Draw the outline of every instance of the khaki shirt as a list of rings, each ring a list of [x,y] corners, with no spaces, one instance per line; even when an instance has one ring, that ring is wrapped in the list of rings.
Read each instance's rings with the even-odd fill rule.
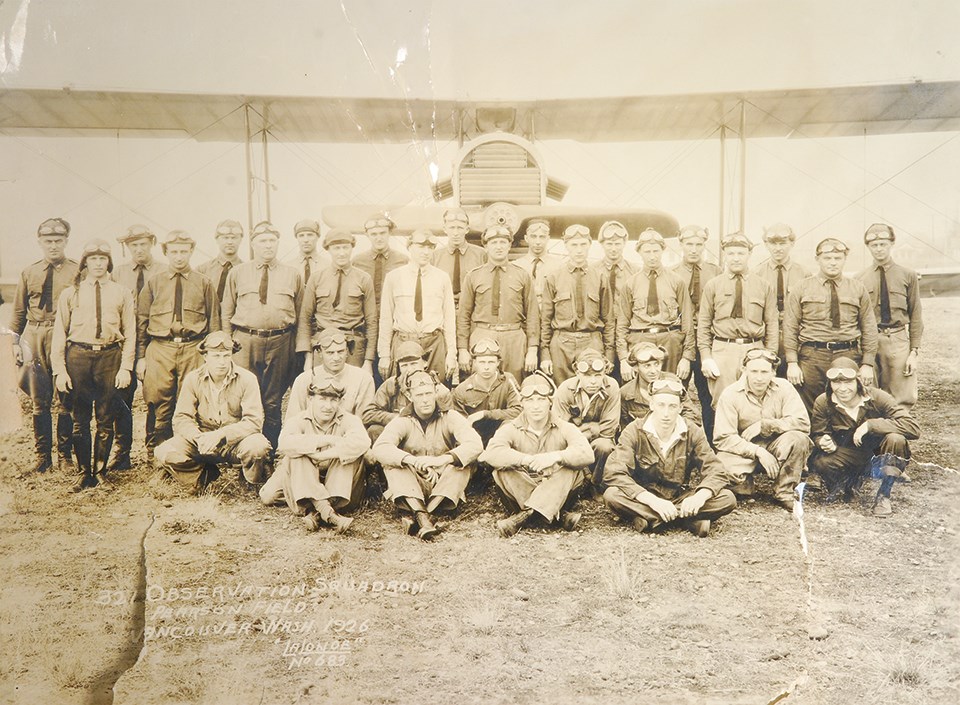
[[[389,272],[408,263],[410,258],[404,253],[388,248],[384,253],[375,253],[372,249],[355,255],[352,262],[354,266],[370,275],[374,284],[375,298],[378,308],[382,298],[382,290],[384,279]],[[376,276],[376,265],[378,258],[382,264],[381,278],[378,280]]]
[[[51,355],[51,366],[55,375],[66,374],[65,352],[68,341],[92,345],[122,342],[122,352],[120,369],[132,372],[134,368],[136,333],[136,315],[131,292],[121,285],[109,279],[101,281],[101,337],[96,336],[96,303],[95,282],[89,277],[80,282],[78,286],[65,289],[60,295],[54,327]]]
[[[640,270],[621,290],[621,305],[617,315],[617,329],[616,344],[618,354],[621,360],[625,360],[629,352],[629,346],[626,339],[627,332],[654,327],[680,325],[684,340],[683,347],[683,357],[691,361],[695,360],[695,343],[693,306],[687,288],[680,277],[662,268],[658,272],[656,285],[659,307],[659,314],[652,316],[647,313],[647,296],[649,289],[648,270]]]
[[[312,338],[315,333],[326,328],[334,328],[364,336],[368,342],[364,359],[373,362],[379,322],[373,282],[370,276],[356,267],[348,265],[343,271],[338,306],[334,307],[338,286],[339,268],[331,266],[314,274],[306,285],[300,311],[296,345],[297,352],[311,351]]]
[[[526,334],[527,347],[537,347],[539,340],[539,312],[532,280],[529,274],[520,267],[510,262],[499,265],[487,263],[470,271],[465,278],[457,313],[457,348],[469,349],[469,339],[475,324],[519,324]],[[492,312],[495,269],[500,269],[500,299],[498,316]]]
[[[799,283],[808,277],[809,273],[799,265],[789,260],[785,265],[781,265],[784,269],[784,300],[783,304],[785,309],[787,298]],[[781,320],[783,313],[777,304],[778,266],[769,259],[754,269],[752,273],[757,275],[764,279],[770,284]]]
[[[397,377],[393,376],[388,378],[377,388],[373,404],[363,412],[362,417],[364,424],[368,426],[376,424],[384,426],[394,418],[409,405],[409,401],[402,391]],[[436,386],[437,398],[437,406],[444,411],[454,407],[452,395],[449,389],[441,383],[437,382]]]
[[[456,409],[466,416],[479,411],[484,412],[485,418],[502,421],[514,418],[521,413],[521,403],[518,384],[511,373],[500,373],[488,386],[473,373],[453,390],[452,394]]]
[[[52,296],[49,312],[40,308],[40,301],[46,277],[48,261],[44,260],[38,261],[24,269],[18,281],[11,326],[16,335],[22,335],[27,323],[45,323],[52,324],[55,319],[60,296],[64,289],[73,286],[78,270],[78,263],[71,259],[65,258],[54,266]]]
[[[611,282],[610,289],[613,299],[613,310],[614,314],[619,308],[621,297],[620,292],[622,287],[629,284],[638,271],[638,266],[622,257],[618,262],[612,263],[604,259],[589,266],[607,275],[608,282]],[[611,276],[615,268],[616,274],[615,279]]]
[[[136,289],[140,271],[143,270],[144,274],[144,289],[151,278],[167,270],[169,265],[154,258],[148,265],[142,265],[130,263],[123,263],[116,266],[110,276],[113,280],[129,289],[135,298],[135,304],[138,293]]]
[[[463,292],[464,281],[468,273],[475,268],[480,266],[486,262],[486,253],[484,249],[470,243],[464,242],[460,248],[452,248],[448,245],[436,249],[433,255],[432,264],[446,273],[451,279],[452,286],[455,291]],[[455,261],[455,253],[459,249],[460,253],[460,282],[453,283],[453,277]],[[455,299],[460,295],[455,294]]]
[[[175,434],[189,441],[194,441],[200,433],[215,430],[224,430],[227,445],[231,445],[251,435],[261,432],[264,416],[257,377],[251,372],[233,364],[222,384],[213,383],[205,364],[191,371],[184,377],[177,401],[172,423]]]
[[[838,294],[840,313],[840,329],[832,329],[830,311],[831,287],[821,272],[803,280],[788,298],[783,321],[785,355],[788,362],[797,362],[799,348],[803,342],[842,342],[859,340],[863,357],[862,364],[872,366],[877,353],[878,331],[869,294],[861,281],[842,276],[838,279]]]
[[[700,268],[700,285],[701,299],[698,301],[692,301],[695,314],[699,311],[702,300],[704,288],[707,282],[720,274],[722,270],[715,264],[708,262],[701,261],[699,264]],[[693,271],[693,265],[681,260],[681,262],[673,267],[670,271],[680,277],[689,292]]]
[[[447,454],[454,456],[456,465],[466,466],[475,462],[483,449],[481,438],[464,416],[453,410],[444,411],[438,407],[428,419],[420,419],[409,407],[388,423],[373,446],[372,453],[375,459],[384,466],[400,467],[407,455],[420,456],[437,456]]]
[[[309,387],[312,381],[324,379],[336,379],[345,389],[340,406],[341,410],[362,418],[366,411],[373,403],[375,395],[375,384],[371,374],[358,367],[348,364],[337,374],[332,376],[322,365],[301,373],[295,379],[289,394],[284,423],[292,419],[299,413],[305,410],[307,405]]]
[[[219,304],[214,286],[207,277],[189,269],[184,272],[182,279],[182,317],[179,330],[175,330],[174,311],[177,274],[169,269],[154,277],[144,286],[137,303],[137,359],[143,358],[150,338],[169,338],[175,336],[194,337],[198,338],[210,332],[220,330]]]
[[[743,316],[735,319],[732,315],[735,304],[736,280],[733,274],[726,272],[709,281],[703,288],[697,330],[697,343],[702,358],[711,357],[714,337],[729,339],[746,338],[762,340],[766,349],[776,352],[779,344],[779,319],[776,307],[776,297],[768,283],[756,275],[744,274],[742,281],[742,302]]]
[[[722,392],[717,402],[714,431],[714,445],[716,449],[749,458],[755,458],[760,446],[743,438],[741,434],[748,428],[764,419],[783,422],[777,435],[789,431],[799,431],[809,435],[810,429],[810,418],[800,395],[794,386],[783,378],[773,378],[766,392],[759,398],[750,391],[745,378],[740,378]]]
[[[300,273],[291,266],[281,264],[275,259],[268,266],[254,261],[244,263],[232,269],[229,273],[221,307],[221,323],[223,331],[232,334],[234,325],[259,330],[270,330],[288,328],[295,325],[302,301],[303,286]],[[269,267],[267,300],[266,304],[260,304],[259,291],[264,265]]]
[[[891,320],[889,326],[893,328],[909,325],[910,348],[920,348],[923,331],[922,309],[920,297],[918,275],[912,270],[891,261],[884,267],[889,296]],[[877,323],[881,322],[880,297],[880,284],[879,265],[874,264],[863,271],[857,277],[866,286],[874,306],[874,313]]]
[[[298,271],[305,287],[308,280],[306,269],[307,263],[309,259],[311,277],[318,272],[326,269],[330,267],[332,263],[330,257],[318,249],[313,252],[309,257],[302,254],[298,251],[287,263]]]
[[[514,260],[514,264],[518,265],[530,274],[534,281],[534,286],[538,302],[542,302],[542,293],[546,274],[554,268],[562,264],[563,260],[561,257],[546,253],[540,258],[536,258],[529,253]],[[536,263],[536,275],[534,278],[534,267]]]
[[[361,421],[357,416],[339,410],[328,424],[321,425],[317,422],[310,410],[305,410],[297,416],[285,422],[277,442],[277,455],[291,457],[303,456],[317,451],[321,440],[325,439],[333,441],[325,447],[337,455],[337,459],[343,463],[352,463],[361,458],[370,447],[370,439]]]
[[[579,377],[575,375],[559,385],[553,399],[553,414],[559,418],[568,421],[581,428],[596,423],[596,432],[585,432],[589,440],[600,437],[613,439],[619,429],[620,415],[620,389],[615,379],[609,376],[604,377],[602,387],[596,394],[590,395],[582,389]]]
[[[583,285],[582,319],[577,317],[576,268],[569,260],[548,273],[545,279],[541,309],[540,343],[542,360],[552,360],[549,346],[555,331],[586,332],[602,332],[604,351],[608,359],[613,360],[615,332],[615,318],[612,295],[605,268],[584,266]]]
[[[575,425],[552,415],[545,430],[539,433],[532,428],[522,412],[518,417],[502,424],[491,439],[486,450],[480,455],[480,460],[498,469],[522,467],[528,456],[557,452],[561,452],[559,464],[570,469],[581,469],[589,467],[594,461],[594,452],[585,436]]]
[[[418,267],[411,263],[390,272],[385,278],[380,310],[378,353],[381,358],[390,356],[390,346],[394,331],[410,334],[425,335],[442,329],[448,353],[457,348],[456,329],[456,315],[450,278],[440,270],[430,265],[425,266],[422,273],[422,321],[416,321],[414,305]]]
[[[221,255],[196,267],[196,271],[210,279],[216,291],[219,287],[220,278],[227,263],[229,261],[231,265],[231,270],[241,264],[242,260],[237,256],[230,258],[226,258]],[[226,291],[226,287],[224,287],[224,296]]]

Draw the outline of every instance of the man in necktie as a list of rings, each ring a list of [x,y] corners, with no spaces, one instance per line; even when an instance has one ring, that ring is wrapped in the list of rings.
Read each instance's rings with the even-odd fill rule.
[[[366,273],[351,263],[356,238],[350,231],[334,228],[324,235],[324,248],[332,259],[332,265],[319,271],[306,283],[298,325],[296,352],[306,354],[303,369],[308,371],[312,365],[309,356],[313,335],[325,329],[338,329],[346,336],[349,347],[348,364],[361,367],[372,376],[378,325],[378,318],[373,279]]]
[[[152,430],[148,425],[145,443],[149,457],[160,443],[174,436],[172,423],[177,397],[185,376],[204,362],[198,345],[209,332],[220,330],[219,306],[214,285],[207,277],[191,269],[190,262],[196,243],[188,233],[177,230],[170,232],[162,244],[162,250],[168,261],[167,270],[151,279],[138,298],[137,321],[138,326],[136,376],[142,382],[144,399],[156,422]]]
[[[128,227],[126,233],[117,239],[124,250],[128,250],[130,254],[129,262],[118,264],[112,272],[113,280],[130,289],[136,306],[138,297],[150,279],[166,269],[165,263],[153,257],[153,247],[157,241],[156,236],[147,226],[136,224]],[[110,466],[110,470],[125,470],[131,467],[130,455],[133,433],[133,401],[138,381],[135,375],[130,385],[115,394],[115,435],[116,445],[114,459]],[[154,408],[148,407],[146,428],[148,438],[153,434],[155,425]]]
[[[524,237],[524,242],[527,246],[527,253],[515,260],[515,264],[526,270],[531,276],[534,282],[538,305],[542,302],[542,293],[545,275],[553,268],[562,263],[562,258],[550,253],[549,248],[551,241],[551,229],[550,222],[543,218],[534,218],[527,221]]]
[[[106,482],[107,465],[114,434],[114,398],[116,391],[130,385],[136,346],[136,316],[131,291],[110,279],[113,264],[110,246],[105,240],[94,239],[85,246],[74,285],[62,292],[58,302],[51,356],[57,388],[62,394],[69,394],[73,412],[73,445],[81,475],[72,489],[76,492]],[[91,420],[95,408],[97,424],[95,443],[91,437]]]
[[[303,286],[301,274],[296,268],[282,264],[277,260],[280,233],[271,223],[264,221],[255,226],[251,234],[253,260],[234,267],[229,275],[221,308],[221,322],[223,330],[232,336],[241,346],[234,359],[237,364],[255,374],[259,382],[264,414],[263,434],[275,448],[281,425],[281,403],[283,395],[300,369],[296,365],[296,330],[302,302]]]
[[[450,276],[454,294],[455,305],[459,303],[465,276],[473,269],[481,265],[487,259],[483,248],[466,242],[466,237],[470,229],[468,214],[462,208],[452,208],[443,212],[443,230],[448,239],[446,245],[435,250],[433,257],[432,264]]]
[[[42,474],[52,467],[53,425],[53,413],[57,415],[56,434],[60,468],[73,473],[72,448],[72,419],[62,396],[55,392],[51,359],[52,335],[57,304],[62,291],[72,285],[78,270],[77,262],[64,256],[70,230],[69,223],[61,218],[53,218],[45,221],[38,227],[37,242],[43,254],[43,258],[27,267],[21,274],[17,284],[11,328],[20,339],[14,350],[18,365],[22,366],[20,387],[31,397],[34,430],[38,460],[34,469]]]
[[[620,306],[620,297],[619,290],[624,285],[630,283],[637,272],[637,266],[625,258],[623,253],[629,236],[626,226],[618,221],[608,221],[602,224],[597,234],[597,239],[603,249],[603,259],[591,266],[607,276],[612,305],[610,311],[610,326],[615,334],[617,312]],[[614,367],[610,373],[618,382],[622,381],[619,362],[614,349]]]
[[[567,261],[548,272],[544,279],[540,329],[541,369],[559,384],[575,375],[574,362],[582,352],[589,349],[598,352],[607,362],[607,371],[612,370],[614,357],[615,315],[607,271],[603,267],[589,266],[587,258],[592,241],[589,229],[582,224],[573,224],[564,231],[563,239],[567,254]]]
[[[791,259],[791,254],[796,238],[795,232],[788,224],[776,223],[764,229],[762,238],[769,255],[768,259],[752,271],[770,284],[775,294],[780,330],[780,334],[777,351],[780,362],[777,372],[778,376],[785,378],[787,365],[783,341],[783,316],[787,299],[790,293],[809,274],[805,269]]]
[[[216,228],[215,237],[219,252],[217,257],[196,267],[198,272],[209,278],[216,288],[217,298],[218,303],[222,301],[229,272],[236,266],[242,262],[237,253],[243,237],[243,229],[238,221],[228,219],[221,222]]]
[[[484,231],[482,238],[486,252],[487,262],[471,271],[466,277],[458,309],[457,340],[460,368],[465,377],[471,371],[472,359],[470,350],[477,341],[483,339],[495,340],[499,344],[504,371],[519,380],[524,372],[529,373],[536,369],[539,338],[539,311],[536,303],[533,280],[527,272],[509,260],[509,252],[512,241],[511,231],[504,226],[493,226]]]
[[[849,249],[843,242],[834,238],[826,238],[817,244],[816,255],[820,271],[804,280],[789,294],[784,313],[784,345],[788,362],[787,379],[799,388],[808,411],[812,409],[814,400],[823,392],[827,380],[826,373],[835,358],[842,356],[856,359],[860,366],[860,377],[866,387],[873,385],[878,336],[874,307],[868,291],[861,281],[844,276],[843,271]]]
[[[891,256],[891,250],[895,242],[894,228],[886,224],[878,223],[870,226],[865,232],[864,240],[874,262],[858,275],[869,291],[878,325],[879,333],[876,366],[879,387],[892,395],[899,404],[909,411],[917,400],[917,362],[923,330],[922,312],[918,276],[914,271],[896,263]]]
[[[296,223],[294,227],[294,234],[298,247],[296,255],[290,262],[300,273],[304,288],[313,274],[329,267],[330,259],[317,248],[320,243],[320,226],[317,220],[305,219]]]
[[[720,273],[720,268],[704,259],[705,244],[709,236],[707,229],[697,225],[688,225],[681,228],[678,238],[681,246],[683,257],[680,263],[672,269],[687,285],[693,307],[695,338],[697,334],[697,320],[699,315],[702,294],[705,284]],[[712,438],[714,398],[710,395],[712,388],[703,372],[701,355],[698,348],[694,362],[691,366],[694,384],[702,416],[702,425],[709,441]]]
[[[640,341],[647,341],[663,347],[666,352],[664,370],[686,379],[690,373],[690,367],[695,358],[695,341],[693,317],[693,307],[688,288],[679,276],[661,267],[665,244],[663,236],[650,227],[639,236],[637,247],[645,266],[627,283],[620,285],[621,302],[617,317],[616,349],[621,363],[621,371],[624,381],[630,381],[635,374],[627,360],[631,347]]]

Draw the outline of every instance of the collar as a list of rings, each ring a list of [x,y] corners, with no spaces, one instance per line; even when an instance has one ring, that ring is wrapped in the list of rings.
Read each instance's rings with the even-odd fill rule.
[[[178,272],[171,269],[168,269],[166,273],[169,279],[173,279],[176,275],[181,275],[185,278],[192,272],[192,268],[188,266],[183,270]]]
[[[877,270],[883,269],[887,273],[894,264],[895,264],[893,260],[889,259],[886,264],[882,265],[878,264],[875,261],[873,264],[874,269]]]
[[[524,412],[521,412],[513,421],[514,424],[518,429],[529,432],[536,433],[528,421]],[[551,410],[547,423],[544,429],[544,432],[552,428],[559,428],[558,419]]]
[[[828,286],[830,281],[834,281],[839,286],[844,277],[842,273],[836,278],[830,278],[825,276],[822,271],[818,271],[816,277],[823,286]]]
[[[844,409],[852,410],[861,408],[867,401],[871,401],[872,398],[868,392],[863,395],[858,403],[853,406],[848,406],[839,401],[835,393],[831,395],[831,401],[834,405]]]
[[[465,389],[489,393],[501,385],[505,379],[505,374],[501,372],[492,379],[489,387],[485,388],[477,383],[480,379],[476,374],[472,374],[462,383]]]
[[[254,261],[256,269],[261,269],[265,267],[271,270],[275,269],[278,264],[278,260],[275,258],[268,263]]]
[[[316,250],[312,254],[308,255],[299,252],[299,260],[304,263],[307,261],[314,263],[320,261],[320,257]]]
[[[659,442],[664,453],[686,435],[688,429],[687,425],[682,416],[678,416],[676,424],[670,435],[665,441],[661,440],[655,428],[652,418],[652,414],[648,414],[643,423],[642,430],[646,432]]]
[[[466,254],[468,250],[468,244],[465,240],[464,243],[459,247],[451,247],[448,243],[447,247],[448,253],[452,255],[459,250],[462,256]]]
[[[702,271],[705,263],[702,261],[694,263],[689,263],[685,260],[681,260],[681,265],[686,269],[692,272],[694,267],[696,267]]]
[[[505,272],[508,264],[509,264],[509,259],[508,261],[498,264],[491,262],[486,263],[491,267],[491,271],[497,269],[502,270],[500,271]]]
[[[658,278],[663,274],[663,267],[662,265],[656,268],[650,269],[644,267],[642,271],[645,276],[649,277],[651,273],[655,273]]]
[[[418,416],[414,410],[412,403],[408,401],[403,410],[397,415],[409,417],[418,423],[424,428],[434,421],[439,420],[443,412],[437,403],[432,414],[425,419]]]
[[[53,265],[54,269],[57,270],[61,269],[68,260],[65,256],[58,262],[52,262],[45,259],[41,260],[41,262],[45,268],[50,265]]]
[[[90,277],[86,277],[81,281],[81,285],[86,285],[93,288],[95,284],[99,281],[101,284],[101,288],[111,281],[109,273],[105,278],[101,280],[97,280]]]
[[[601,388],[595,393],[589,396],[590,402],[595,398],[601,398],[606,399],[608,395],[608,379],[605,375]],[[582,380],[577,376],[575,376],[576,382],[573,390],[575,394],[588,394],[581,386]]]
[[[615,262],[611,262],[604,258],[601,261],[604,267],[609,271],[614,269],[623,270],[625,261],[622,257]]]
[[[216,261],[221,267],[225,266],[229,262],[233,267],[241,263],[239,256],[235,255],[229,258],[225,257],[222,254],[217,256]]]
[[[762,396],[758,396],[750,390],[745,377],[741,376],[738,380],[731,385],[737,392],[742,393],[745,397],[754,399],[761,403],[771,391],[777,388],[776,378],[772,379],[769,385]]]
[[[732,281],[738,276],[745,280],[746,278],[746,272],[735,273],[724,270],[724,274],[728,279]]]
[[[223,382],[225,384],[235,379],[238,375],[235,364],[231,363],[230,367],[227,372]],[[214,383],[206,365],[204,364],[199,368],[199,377],[204,380]]]
[[[582,265],[575,265],[572,260],[568,258],[566,261],[566,266],[569,272],[573,273],[579,270],[586,272],[588,265],[586,262]]]

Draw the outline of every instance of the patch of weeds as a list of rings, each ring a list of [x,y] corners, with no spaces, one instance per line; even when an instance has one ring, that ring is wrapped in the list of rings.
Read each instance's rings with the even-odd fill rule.
[[[642,581],[639,569],[633,566],[626,557],[624,548],[621,544],[618,553],[605,563],[602,576],[605,584],[612,595],[618,599],[633,600],[639,593],[640,585]]]

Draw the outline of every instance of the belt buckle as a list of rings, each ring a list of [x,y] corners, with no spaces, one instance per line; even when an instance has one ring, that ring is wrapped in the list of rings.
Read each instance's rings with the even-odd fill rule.
[[[183,342],[184,342],[184,338],[181,336],[175,336],[171,339],[176,343],[179,344]]]
[[[100,344],[92,344],[90,347],[91,350],[95,352],[99,352],[103,350],[105,346]]]

